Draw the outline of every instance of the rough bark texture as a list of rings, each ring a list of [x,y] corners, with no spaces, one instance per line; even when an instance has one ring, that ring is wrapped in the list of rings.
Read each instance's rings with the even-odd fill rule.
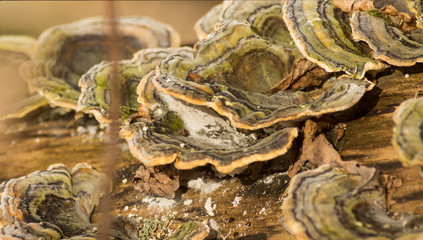
[[[391,74],[379,77],[377,86],[361,101],[357,107],[361,107],[367,113],[359,115],[356,115],[354,119],[348,122],[346,127],[345,136],[335,146],[340,153],[344,160],[355,160],[364,165],[375,167],[383,173],[401,179],[402,185],[395,190],[391,196],[396,203],[391,206],[393,211],[404,212],[412,212],[416,214],[423,215],[423,180],[417,167],[409,168],[403,167],[391,143],[394,125],[393,118],[393,113],[400,103],[406,100],[423,94],[423,80],[422,65],[418,65],[413,68],[401,68],[396,70]],[[418,71],[419,68],[421,73],[413,73],[413,71]]]

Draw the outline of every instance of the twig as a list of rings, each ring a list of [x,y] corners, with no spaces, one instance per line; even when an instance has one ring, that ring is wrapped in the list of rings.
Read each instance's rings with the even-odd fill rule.
[[[116,16],[115,5],[113,1],[106,1],[106,15],[109,22],[109,43],[108,60],[112,62],[112,69],[110,81],[111,107],[111,116],[112,122],[109,131],[109,140],[106,152],[105,161],[105,172],[109,178],[113,181],[114,169],[119,156],[117,147],[119,139],[119,124],[121,100],[120,92],[120,86],[118,74],[118,61],[120,58],[120,43],[118,33],[118,20]],[[104,240],[109,239],[109,234],[111,226],[111,212],[113,208],[113,203],[112,194],[108,193],[103,198],[100,211],[104,214],[99,224],[99,232],[98,239]]]

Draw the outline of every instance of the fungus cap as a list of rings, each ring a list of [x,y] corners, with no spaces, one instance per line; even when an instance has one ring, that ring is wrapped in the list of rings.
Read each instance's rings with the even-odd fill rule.
[[[56,26],[46,30],[42,33],[37,42],[36,50],[31,63],[28,67],[31,74],[30,86],[42,94],[53,104],[72,109],[76,109],[80,91],[78,87],[78,82],[81,76],[94,65],[107,58],[107,50],[109,42],[108,33],[109,22],[105,19],[100,17],[84,19],[70,24]],[[124,59],[131,58],[133,53],[143,48],[162,47],[178,47],[180,42],[178,34],[169,26],[146,17],[123,17],[118,19],[118,29],[121,43],[120,56]]]

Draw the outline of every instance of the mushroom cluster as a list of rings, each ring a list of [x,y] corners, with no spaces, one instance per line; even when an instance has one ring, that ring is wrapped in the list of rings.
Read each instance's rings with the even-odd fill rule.
[[[1,56],[10,59],[17,61],[25,55],[26,61],[14,68],[20,68],[20,74],[28,83],[30,93],[36,92],[35,96],[28,98],[22,97],[21,105],[16,104],[1,112],[1,119],[22,117],[29,112],[39,107],[47,104],[77,110],[77,104],[81,91],[78,85],[79,79],[92,67],[102,61],[107,60],[109,43],[109,22],[106,18],[98,17],[92,17],[68,24],[51,27],[43,32],[38,39],[22,36],[5,36],[0,39]],[[137,51],[145,48],[168,47],[180,47],[180,36],[171,26],[146,17],[120,17],[118,23],[120,48],[119,53],[122,59],[128,59]]]
[[[376,85],[367,79],[365,73],[376,73],[391,66],[411,66],[423,61],[422,4],[417,0],[400,1],[392,5],[382,1],[330,0],[243,1],[231,0],[216,6],[197,22],[195,30],[200,40],[192,47],[180,47],[179,34],[169,26],[148,18],[124,17],[119,19],[118,24],[122,60],[117,63],[121,89],[120,136],[126,140],[132,155],[148,167],[172,164],[178,169],[186,170],[209,164],[219,173],[230,174],[246,168],[250,163],[268,161],[282,156],[291,150],[304,120],[349,109]],[[14,38],[11,48],[0,39],[0,61],[3,54],[23,54],[28,61],[20,66],[21,73],[27,79],[39,106],[46,103],[92,114],[103,125],[111,124],[111,83],[113,63],[107,61],[108,21],[102,18],[92,18],[48,29],[37,40]],[[395,238],[420,236],[413,218],[394,220],[387,215],[375,170],[348,164],[331,163],[296,175],[290,184],[287,199],[284,203],[285,221],[292,232],[302,239],[349,239],[379,237]],[[40,172],[0,185],[2,208],[16,213],[2,212],[0,226],[7,235],[14,235],[15,226],[25,230],[24,234],[55,236],[61,234],[66,237],[81,234],[78,229],[92,229],[87,217],[98,203],[102,183],[97,172],[89,173],[98,177],[80,194],[76,171],[72,174],[62,166],[55,166],[44,172]],[[416,98],[403,103],[395,114],[396,125],[393,142],[405,164],[422,166],[423,153],[422,116],[422,98]],[[62,223],[63,212],[53,216],[40,216],[38,210],[51,199],[58,200],[57,205],[78,208],[71,211],[75,229],[65,229]],[[328,72],[320,82],[293,88],[287,78],[302,77],[315,68]],[[17,199],[28,205],[27,210],[6,199],[33,194],[26,199]],[[197,224],[202,236],[209,233],[208,226]],[[18,187],[16,196],[9,196],[6,190]],[[14,114],[6,117],[19,117],[30,110]],[[42,190],[31,191],[34,185]],[[53,183],[61,186],[50,187]],[[283,89],[276,86],[287,85]]]
[[[367,71],[380,71],[387,67],[387,63],[397,65],[412,65],[420,61],[422,48],[417,37],[422,30],[415,28],[406,33],[391,20],[398,11],[386,11],[387,6],[368,10],[376,4],[354,4],[350,1],[330,1],[291,0],[287,1],[226,1],[215,7],[197,22],[195,29],[200,40],[192,49],[188,47],[179,48],[179,36],[171,27],[148,18],[134,17],[120,18],[118,25],[122,58],[128,58],[135,52],[132,59],[119,61],[118,66],[122,94],[121,119],[122,125],[121,136],[127,140],[132,154],[149,167],[175,162],[176,168],[187,169],[211,163],[219,172],[228,173],[257,161],[266,161],[285,154],[298,134],[298,124],[305,119],[348,109],[360,100],[364,93],[372,89],[374,84],[363,77]],[[90,18],[69,24],[53,27],[45,31],[33,45],[29,61],[21,66],[22,75],[27,78],[30,87],[45,97],[52,104],[93,114],[101,124],[110,124],[110,80],[112,64],[106,61],[107,35],[107,20],[100,18]],[[274,89],[294,73],[304,57],[329,72],[343,72],[348,75],[336,74],[315,85],[298,89]],[[376,28],[379,33],[376,38],[371,34]]]

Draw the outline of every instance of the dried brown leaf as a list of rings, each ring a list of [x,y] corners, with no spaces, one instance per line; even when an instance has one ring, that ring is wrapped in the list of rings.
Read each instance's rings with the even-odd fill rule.
[[[170,198],[174,198],[176,190],[180,187],[178,172],[174,169],[170,169],[170,166],[166,166],[166,168],[154,167],[146,167],[141,165],[137,171],[135,176],[133,180],[134,184],[134,188],[141,191],[158,196]]]
[[[417,28],[416,23],[416,18],[409,10],[405,2],[396,0],[359,0],[333,0],[335,6],[346,12],[350,14],[355,11],[363,11],[367,10],[380,9],[381,13],[386,14],[389,19],[393,25],[399,28],[403,31],[409,31]]]
[[[138,113],[132,115],[131,118],[134,119],[138,118],[142,118],[149,122],[151,122],[151,116],[150,116],[148,107],[146,105],[140,104],[138,107]]]
[[[312,86],[318,86],[326,79],[332,74],[327,72],[316,64],[304,58],[296,63],[293,67],[290,73],[286,76],[278,83],[270,89],[264,92],[266,94],[272,94],[288,89],[299,89]]]
[[[309,168],[313,169],[318,167],[321,165],[330,163],[334,162],[338,165],[343,162],[340,155],[333,147],[326,138],[324,134],[320,133],[316,138],[316,134],[321,131],[319,125],[315,122],[311,120],[306,120],[303,130],[304,138],[300,156],[297,161],[289,171],[288,173],[291,178],[293,176],[305,168]]]
[[[351,13],[355,11],[362,11],[366,10],[373,9],[375,8],[373,2],[373,0],[333,0],[334,5],[339,8],[346,12]]]
[[[381,176],[380,174],[380,180],[381,184],[385,187],[386,193],[386,204],[388,208],[388,209],[397,202],[393,199],[393,193],[402,185],[402,181],[399,177],[386,174],[382,174]]]
[[[387,5],[380,9],[381,13],[386,14],[389,19],[391,23],[391,24],[400,29],[403,31],[410,31],[417,28],[416,23],[416,17],[413,15],[408,14],[410,13],[402,12],[398,11],[394,6],[390,5]]]

